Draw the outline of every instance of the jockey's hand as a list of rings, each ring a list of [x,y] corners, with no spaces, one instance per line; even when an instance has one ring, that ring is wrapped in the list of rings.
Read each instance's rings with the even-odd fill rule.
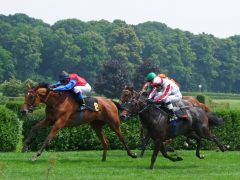
[[[150,104],[154,103],[154,100],[152,99],[147,99],[147,103]]]
[[[166,105],[165,102],[161,101],[159,102],[156,103],[156,104],[161,106],[165,106]]]
[[[54,91],[54,87],[49,87],[47,88],[51,91]]]

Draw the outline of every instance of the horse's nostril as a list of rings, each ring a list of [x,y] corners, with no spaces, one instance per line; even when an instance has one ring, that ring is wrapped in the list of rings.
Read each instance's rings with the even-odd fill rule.
[[[28,111],[27,110],[23,110],[21,111],[22,115],[25,115],[23,116],[27,115]]]
[[[120,115],[120,119],[123,120],[127,120],[128,117],[125,115]]]

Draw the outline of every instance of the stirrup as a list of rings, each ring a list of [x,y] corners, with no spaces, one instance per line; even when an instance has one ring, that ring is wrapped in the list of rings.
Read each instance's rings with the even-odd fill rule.
[[[87,109],[85,105],[86,104],[81,104],[79,108],[80,111],[86,110]]]
[[[173,115],[173,116],[169,118],[169,122],[173,122],[173,121],[177,120],[177,116],[175,115]]]

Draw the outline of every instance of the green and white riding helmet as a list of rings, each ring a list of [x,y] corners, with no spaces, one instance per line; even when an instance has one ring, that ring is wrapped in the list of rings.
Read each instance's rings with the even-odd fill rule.
[[[153,72],[151,72],[147,74],[146,79],[148,82],[152,81],[157,75]]]

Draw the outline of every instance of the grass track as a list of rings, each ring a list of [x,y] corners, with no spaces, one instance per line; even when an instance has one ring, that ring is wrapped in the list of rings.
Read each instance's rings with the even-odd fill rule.
[[[72,179],[70,180],[79,179],[96,179],[100,180],[115,179],[182,179],[224,179],[240,179],[240,152],[227,152],[201,151],[205,156],[205,160],[200,160],[195,157],[195,151],[177,151],[179,155],[185,159],[180,162],[172,162],[159,155],[157,161],[156,161],[154,170],[149,170],[151,152],[148,150],[143,158],[132,159],[126,155],[126,151],[117,150],[115,151],[108,151],[107,162],[101,162],[101,151],[60,152],[44,152],[42,156],[35,162],[30,162],[29,159],[33,153],[22,154],[20,153],[0,153],[0,179],[18,179],[23,180],[34,179]]]

